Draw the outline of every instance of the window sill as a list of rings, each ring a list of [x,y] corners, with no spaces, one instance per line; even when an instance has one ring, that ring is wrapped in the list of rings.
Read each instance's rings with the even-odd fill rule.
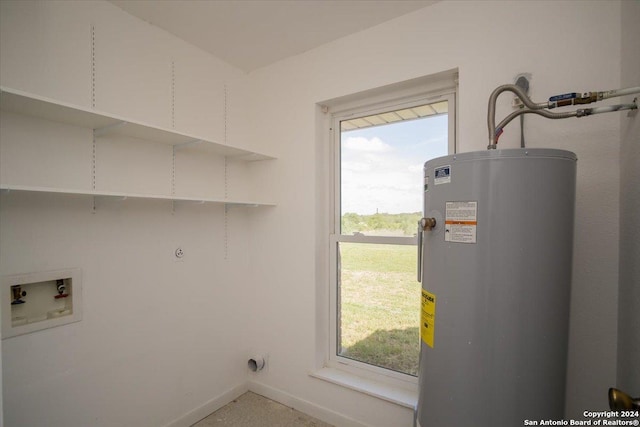
[[[333,368],[326,367],[310,374],[310,376],[363,393],[414,410],[417,404],[418,396],[417,386],[412,390],[386,384],[376,380],[362,377],[348,372]]]

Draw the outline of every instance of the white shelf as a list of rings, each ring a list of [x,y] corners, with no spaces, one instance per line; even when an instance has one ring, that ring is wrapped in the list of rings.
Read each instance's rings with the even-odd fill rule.
[[[178,146],[188,144],[196,149],[211,152],[245,161],[272,160],[273,156],[237,147],[228,146],[223,143],[208,140],[204,138],[134,121],[114,115],[42,97],[17,90],[0,87],[0,109],[15,113],[92,129],[99,135],[122,135]]]
[[[276,206],[276,203],[247,200],[241,200],[218,198],[202,198],[165,195],[142,194],[118,192],[94,190],[83,190],[63,188],[25,186],[1,184],[0,190],[7,191],[56,193],[61,194],[68,194],[119,199],[143,199],[168,200],[178,202],[207,203],[222,204],[228,206],[243,206],[247,207],[270,206]]]

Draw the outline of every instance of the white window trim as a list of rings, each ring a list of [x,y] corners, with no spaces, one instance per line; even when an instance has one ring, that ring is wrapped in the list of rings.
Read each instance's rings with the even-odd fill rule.
[[[457,72],[453,70],[441,74],[370,91],[318,104],[318,112],[324,117],[319,122],[324,130],[319,144],[330,144],[330,151],[320,148],[318,152],[327,154],[323,163],[332,171],[324,176],[325,190],[320,190],[319,195],[326,194],[324,209],[329,205],[329,217],[320,218],[318,237],[320,241],[318,260],[320,271],[318,278],[319,295],[327,296],[318,301],[318,327],[316,360],[311,376],[320,379],[371,395],[412,409],[417,401],[417,377],[370,365],[337,355],[337,274],[336,251],[338,242],[354,242],[416,245],[415,237],[361,236],[350,236],[337,233],[341,218],[337,208],[340,180],[340,130],[336,123],[349,117],[371,114],[444,100],[449,101],[449,114],[453,115],[454,120],[449,120],[449,153],[455,153],[457,128]]]

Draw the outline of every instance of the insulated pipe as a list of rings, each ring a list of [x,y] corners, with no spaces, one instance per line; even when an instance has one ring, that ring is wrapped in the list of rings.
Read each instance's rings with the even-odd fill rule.
[[[632,109],[637,109],[636,99],[632,104],[626,104],[577,110],[572,112],[564,113],[553,113],[543,110],[546,108],[554,108],[561,105],[552,101],[540,103],[534,103],[521,88],[515,85],[502,85],[495,89],[490,96],[488,106],[488,115],[487,120],[489,135],[489,142],[488,149],[497,149],[497,139],[503,128],[514,118],[522,114],[531,113],[537,114],[550,119],[560,119],[572,117],[582,117],[601,113]],[[495,109],[497,98],[504,91],[514,92],[527,108],[509,114],[496,128],[495,123]],[[592,99],[586,100],[586,98],[580,103],[589,103],[609,98],[633,94],[640,93],[640,86],[620,89],[603,92],[593,93]]]
[[[488,106],[488,120],[489,140],[490,142],[488,148],[491,149],[496,149],[496,141],[495,110],[496,102],[498,97],[502,92],[509,91],[515,93],[525,106],[532,110],[541,110],[549,107],[549,102],[535,104],[531,100],[521,88],[513,84],[501,85],[493,91],[489,99]]]
[[[615,97],[623,96],[633,94],[640,93],[640,86],[635,86],[637,87],[632,87],[624,89],[620,89],[602,92],[602,96],[599,96],[599,99],[605,99]]]
[[[544,110],[519,109],[521,110],[512,112],[495,127],[495,133],[499,133],[510,121],[519,116],[524,114],[531,113],[540,115],[547,118],[554,119],[560,119],[578,116],[578,112],[579,110],[570,112],[560,113],[554,113]]]
[[[580,109],[571,112],[559,113],[552,113],[545,110],[539,110],[521,109],[510,114],[496,126],[496,133],[498,133],[511,121],[518,116],[529,113],[537,114],[550,119],[560,119],[572,117],[579,117],[577,118],[603,113],[627,110],[634,110],[638,108],[636,103],[632,103],[630,104],[622,104],[592,108]]]
[[[609,106],[597,107],[593,108],[581,109],[577,110],[577,117],[582,117],[596,114],[626,110],[636,110],[638,107],[636,103],[629,104],[621,104]]]

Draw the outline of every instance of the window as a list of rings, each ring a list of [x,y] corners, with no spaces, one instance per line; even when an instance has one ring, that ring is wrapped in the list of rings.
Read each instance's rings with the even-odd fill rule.
[[[417,247],[416,234],[417,224],[422,215],[423,165],[427,160],[454,152],[455,88],[445,91],[410,96],[332,113],[332,127],[334,147],[334,162],[333,217],[330,239],[330,340],[329,365],[359,371],[363,370],[415,383],[419,358],[419,319],[420,285],[416,280]]]

